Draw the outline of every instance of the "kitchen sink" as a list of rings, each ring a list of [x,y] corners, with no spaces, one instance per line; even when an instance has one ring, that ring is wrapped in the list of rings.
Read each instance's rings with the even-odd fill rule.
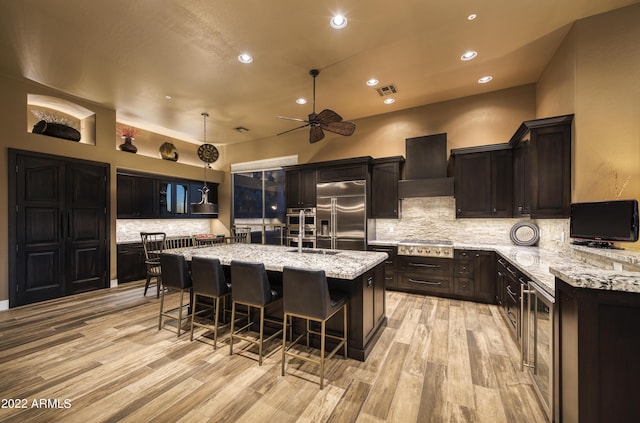
[[[322,250],[306,248],[303,248],[302,251],[303,254],[309,254],[330,255],[335,255],[340,253],[340,251],[328,250]],[[290,249],[286,252],[293,253],[298,253],[298,249]]]

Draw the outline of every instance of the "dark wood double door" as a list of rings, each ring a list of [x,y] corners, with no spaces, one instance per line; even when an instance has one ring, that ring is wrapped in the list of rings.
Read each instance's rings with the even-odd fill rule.
[[[108,287],[109,239],[108,204],[109,206],[109,164],[76,160],[15,150],[9,150],[9,236],[10,250],[9,281],[10,307],[56,298],[76,293]]]

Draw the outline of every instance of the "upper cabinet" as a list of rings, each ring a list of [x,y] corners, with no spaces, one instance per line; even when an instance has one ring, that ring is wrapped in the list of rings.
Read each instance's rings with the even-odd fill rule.
[[[146,174],[140,174],[129,171],[118,171],[117,178],[117,219],[144,218],[185,218],[189,217],[206,218],[217,217],[217,214],[206,215],[200,214],[191,214],[190,209],[190,203],[199,203],[201,199],[202,182],[190,180],[172,179]],[[209,190],[208,197],[210,202],[216,204],[218,199],[218,183],[208,183]]]
[[[389,218],[398,219],[399,207],[398,182],[401,174],[401,166],[404,162],[404,158],[400,156],[371,160],[371,207],[370,218]]]
[[[456,217],[461,218],[490,217],[512,217],[512,194],[513,186],[512,163],[512,150],[508,144],[496,144],[486,146],[455,149],[451,150],[451,156],[454,163],[455,198],[456,206]]]
[[[514,150],[514,215],[530,214],[531,218],[560,218],[569,217],[571,198],[571,130],[573,115],[565,115],[556,117],[526,121],[525,120],[509,142]]]
[[[286,170],[285,177],[285,192],[287,208],[307,208],[316,206],[316,169],[303,167],[296,169]]]
[[[117,214],[118,218],[149,218],[157,216],[157,212],[155,196],[155,180],[151,178],[131,175],[127,174],[117,174]]]

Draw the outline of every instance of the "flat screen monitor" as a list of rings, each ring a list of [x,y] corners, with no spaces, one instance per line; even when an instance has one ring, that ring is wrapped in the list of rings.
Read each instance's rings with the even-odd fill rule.
[[[576,203],[571,204],[570,225],[570,237],[582,240],[612,242],[634,242],[638,240],[638,200],[616,200],[611,201]]]

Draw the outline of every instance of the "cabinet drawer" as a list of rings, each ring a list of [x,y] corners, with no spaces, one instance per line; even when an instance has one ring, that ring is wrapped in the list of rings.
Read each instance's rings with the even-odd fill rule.
[[[454,293],[461,296],[466,297],[474,297],[474,282],[472,279],[464,278],[456,278],[454,281]]]
[[[456,260],[455,265],[455,275],[458,276],[470,278],[473,278],[474,270],[473,261],[468,260],[460,261]]]
[[[449,259],[425,257],[399,256],[398,259],[398,272],[418,273],[424,275],[431,275],[436,276],[449,277],[453,275],[453,260]]]
[[[423,293],[449,293],[451,286],[451,278],[440,276],[426,275],[423,273],[417,273],[407,272],[405,273],[400,273],[398,277],[398,288],[405,290]]]

